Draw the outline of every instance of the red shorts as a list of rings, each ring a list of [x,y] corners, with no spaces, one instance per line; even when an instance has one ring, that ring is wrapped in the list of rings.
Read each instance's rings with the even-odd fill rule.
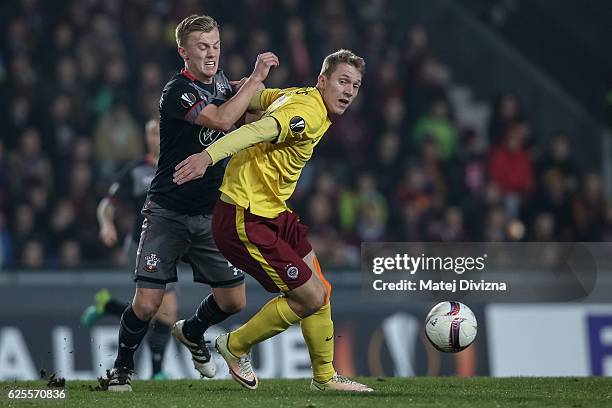
[[[234,266],[242,270],[258,280],[265,289],[270,292],[286,292],[302,285],[311,277],[312,272],[303,259],[313,249],[307,239],[308,228],[300,223],[298,215],[294,213],[286,211],[271,219],[252,214],[248,210],[219,200],[214,209],[212,223],[213,237],[218,248],[228,261]]]

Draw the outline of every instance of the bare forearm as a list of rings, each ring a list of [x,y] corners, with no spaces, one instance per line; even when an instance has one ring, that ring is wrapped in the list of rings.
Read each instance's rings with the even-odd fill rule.
[[[103,198],[100,202],[97,208],[97,216],[98,222],[100,226],[111,224],[113,223],[114,211],[114,207],[109,199],[110,198]]]
[[[261,83],[251,78],[249,78],[234,96],[228,101],[217,108],[217,115],[222,122],[222,127],[228,129],[240,119],[249,107],[251,100],[257,91],[261,89]]]

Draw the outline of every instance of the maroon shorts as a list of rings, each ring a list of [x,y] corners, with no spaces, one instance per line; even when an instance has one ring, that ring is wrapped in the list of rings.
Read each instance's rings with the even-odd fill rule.
[[[252,214],[248,210],[219,200],[213,212],[212,230],[215,242],[220,251],[231,264],[247,273],[259,281],[268,292],[286,292],[302,285],[311,277],[312,272],[303,259],[313,249],[307,239],[308,228],[300,223],[297,214],[286,211],[271,219]]]

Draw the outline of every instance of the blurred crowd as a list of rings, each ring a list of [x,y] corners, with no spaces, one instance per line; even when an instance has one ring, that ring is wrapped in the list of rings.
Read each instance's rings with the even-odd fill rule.
[[[326,267],[358,265],[361,241],[596,241],[612,239],[612,206],[606,200],[599,171],[578,166],[571,154],[576,148],[562,129],[554,135],[539,135],[529,122],[533,114],[520,96],[505,88],[491,100],[492,113],[486,135],[456,122],[448,96],[448,66],[432,52],[425,27],[391,24],[388,0],[298,2],[294,0],[194,1],[107,0],[63,1],[20,0],[17,4],[1,6],[3,44],[0,50],[0,107],[4,117],[0,151],[0,265],[17,268],[59,268],[125,265],[120,246],[108,249],[99,241],[95,207],[124,163],[144,155],[144,123],[158,114],[159,95],[165,83],[182,65],[176,51],[174,28],[181,19],[193,13],[213,15],[221,24],[222,50],[221,66],[232,80],[248,75],[259,52],[270,50],[278,54],[282,65],[273,71],[266,84],[270,87],[313,85],[324,55],[339,48],[349,48],[366,58],[367,71],[359,98],[344,116],[336,120],[305,170],[291,204],[310,228],[312,244]],[[128,211],[120,211],[117,218],[120,230],[127,234],[134,216]]]

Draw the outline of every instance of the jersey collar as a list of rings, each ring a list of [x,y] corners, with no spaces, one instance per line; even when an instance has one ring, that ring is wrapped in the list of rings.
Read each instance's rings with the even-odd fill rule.
[[[181,68],[180,73],[193,82],[195,82],[206,85],[207,86],[212,85],[214,88],[216,85],[216,75],[212,77],[211,83],[206,83],[201,81],[197,78],[191,73],[184,68]]]
[[[192,81],[198,81],[196,77],[185,69],[186,68],[181,68],[180,73]]]

